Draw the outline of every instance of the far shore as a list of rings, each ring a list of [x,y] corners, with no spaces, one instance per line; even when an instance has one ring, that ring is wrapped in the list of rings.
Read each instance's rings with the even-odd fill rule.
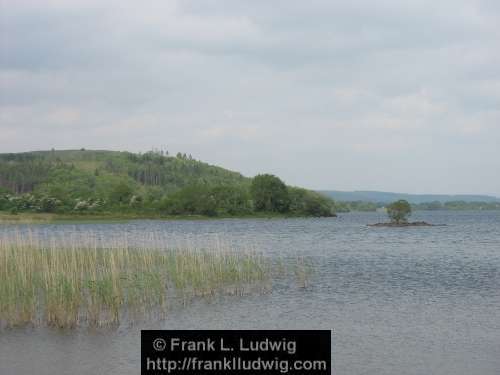
[[[115,222],[120,222],[136,220],[156,220],[160,221],[187,220],[206,220],[229,219],[271,219],[304,218],[312,216],[302,216],[274,213],[254,213],[247,215],[219,215],[215,216],[193,215],[163,215],[156,213],[114,213],[110,212],[100,213],[45,213],[25,212],[14,214],[7,212],[0,211],[0,224],[33,224],[56,223]]]

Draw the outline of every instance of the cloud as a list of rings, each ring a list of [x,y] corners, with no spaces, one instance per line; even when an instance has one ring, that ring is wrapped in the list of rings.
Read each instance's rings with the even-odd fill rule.
[[[290,183],[314,188],[365,189],[453,193],[477,192],[500,195],[500,177],[485,172],[486,168],[500,170],[500,49],[500,7],[496,1],[322,1],[284,1],[260,2],[219,0],[151,1],[146,4],[129,1],[14,1],[0,0],[0,152],[73,147],[126,149],[137,151],[157,147],[190,153],[199,158],[252,175],[259,172],[274,172]],[[442,181],[443,170],[435,160],[446,161],[449,171]]]

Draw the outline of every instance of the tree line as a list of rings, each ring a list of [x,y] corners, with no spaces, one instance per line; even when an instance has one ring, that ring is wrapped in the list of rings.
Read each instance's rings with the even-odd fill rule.
[[[161,152],[149,152],[141,155],[125,152],[87,151],[83,150],[54,151],[20,154],[0,154],[0,210],[6,210],[14,213],[23,211],[72,213],[97,212],[134,212],[173,215],[237,216],[261,213],[308,216],[331,216],[335,214],[335,203],[331,199],[309,190],[288,186],[276,176],[263,174],[250,179],[231,171],[194,160],[191,155],[179,154],[173,157]]]

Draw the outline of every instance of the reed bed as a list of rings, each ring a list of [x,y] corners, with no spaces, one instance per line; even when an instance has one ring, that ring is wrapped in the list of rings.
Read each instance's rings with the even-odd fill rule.
[[[165,311],[170,302],[180,299],[184,301],[195,296],[215,295],[219,293],[239,294],[249,286],[266,288],[269,280],[269,269],[263,257],[251,251],[243,252],[218,247],[212,249],[186,248],[171,249],[165,246],[156,246],[150,249],[130,246],[126,242],[105,246],[77,241],[70,243],[53,239],[38,239],[28,235],[19,235],[0,239],[0,326],[46,325],[64,328],[71,328],[85,325],[98,326],[117,324],[125,318],[143,316],[152,312]]]

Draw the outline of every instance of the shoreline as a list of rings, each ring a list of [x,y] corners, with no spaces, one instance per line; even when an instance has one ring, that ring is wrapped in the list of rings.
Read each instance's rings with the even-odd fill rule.
[[[57,223],[82,223],[117,222],[123,222],[135,220],[151,220],[164,221],[187,220],[204,220],[237,219],[278,219],[301,218],[318,218],[320,217],[281,214],[275,213],[269,213],[242,215],[223,215],[215,216],[193,215],[167,215],[139,213],[92,213],[84,214],[80,213],[76,214],[54,213],[20,213],[14,214],[0,211],[0,225],[5,224],[34,224]],[[336,214],[328,217],[337,217]]]

